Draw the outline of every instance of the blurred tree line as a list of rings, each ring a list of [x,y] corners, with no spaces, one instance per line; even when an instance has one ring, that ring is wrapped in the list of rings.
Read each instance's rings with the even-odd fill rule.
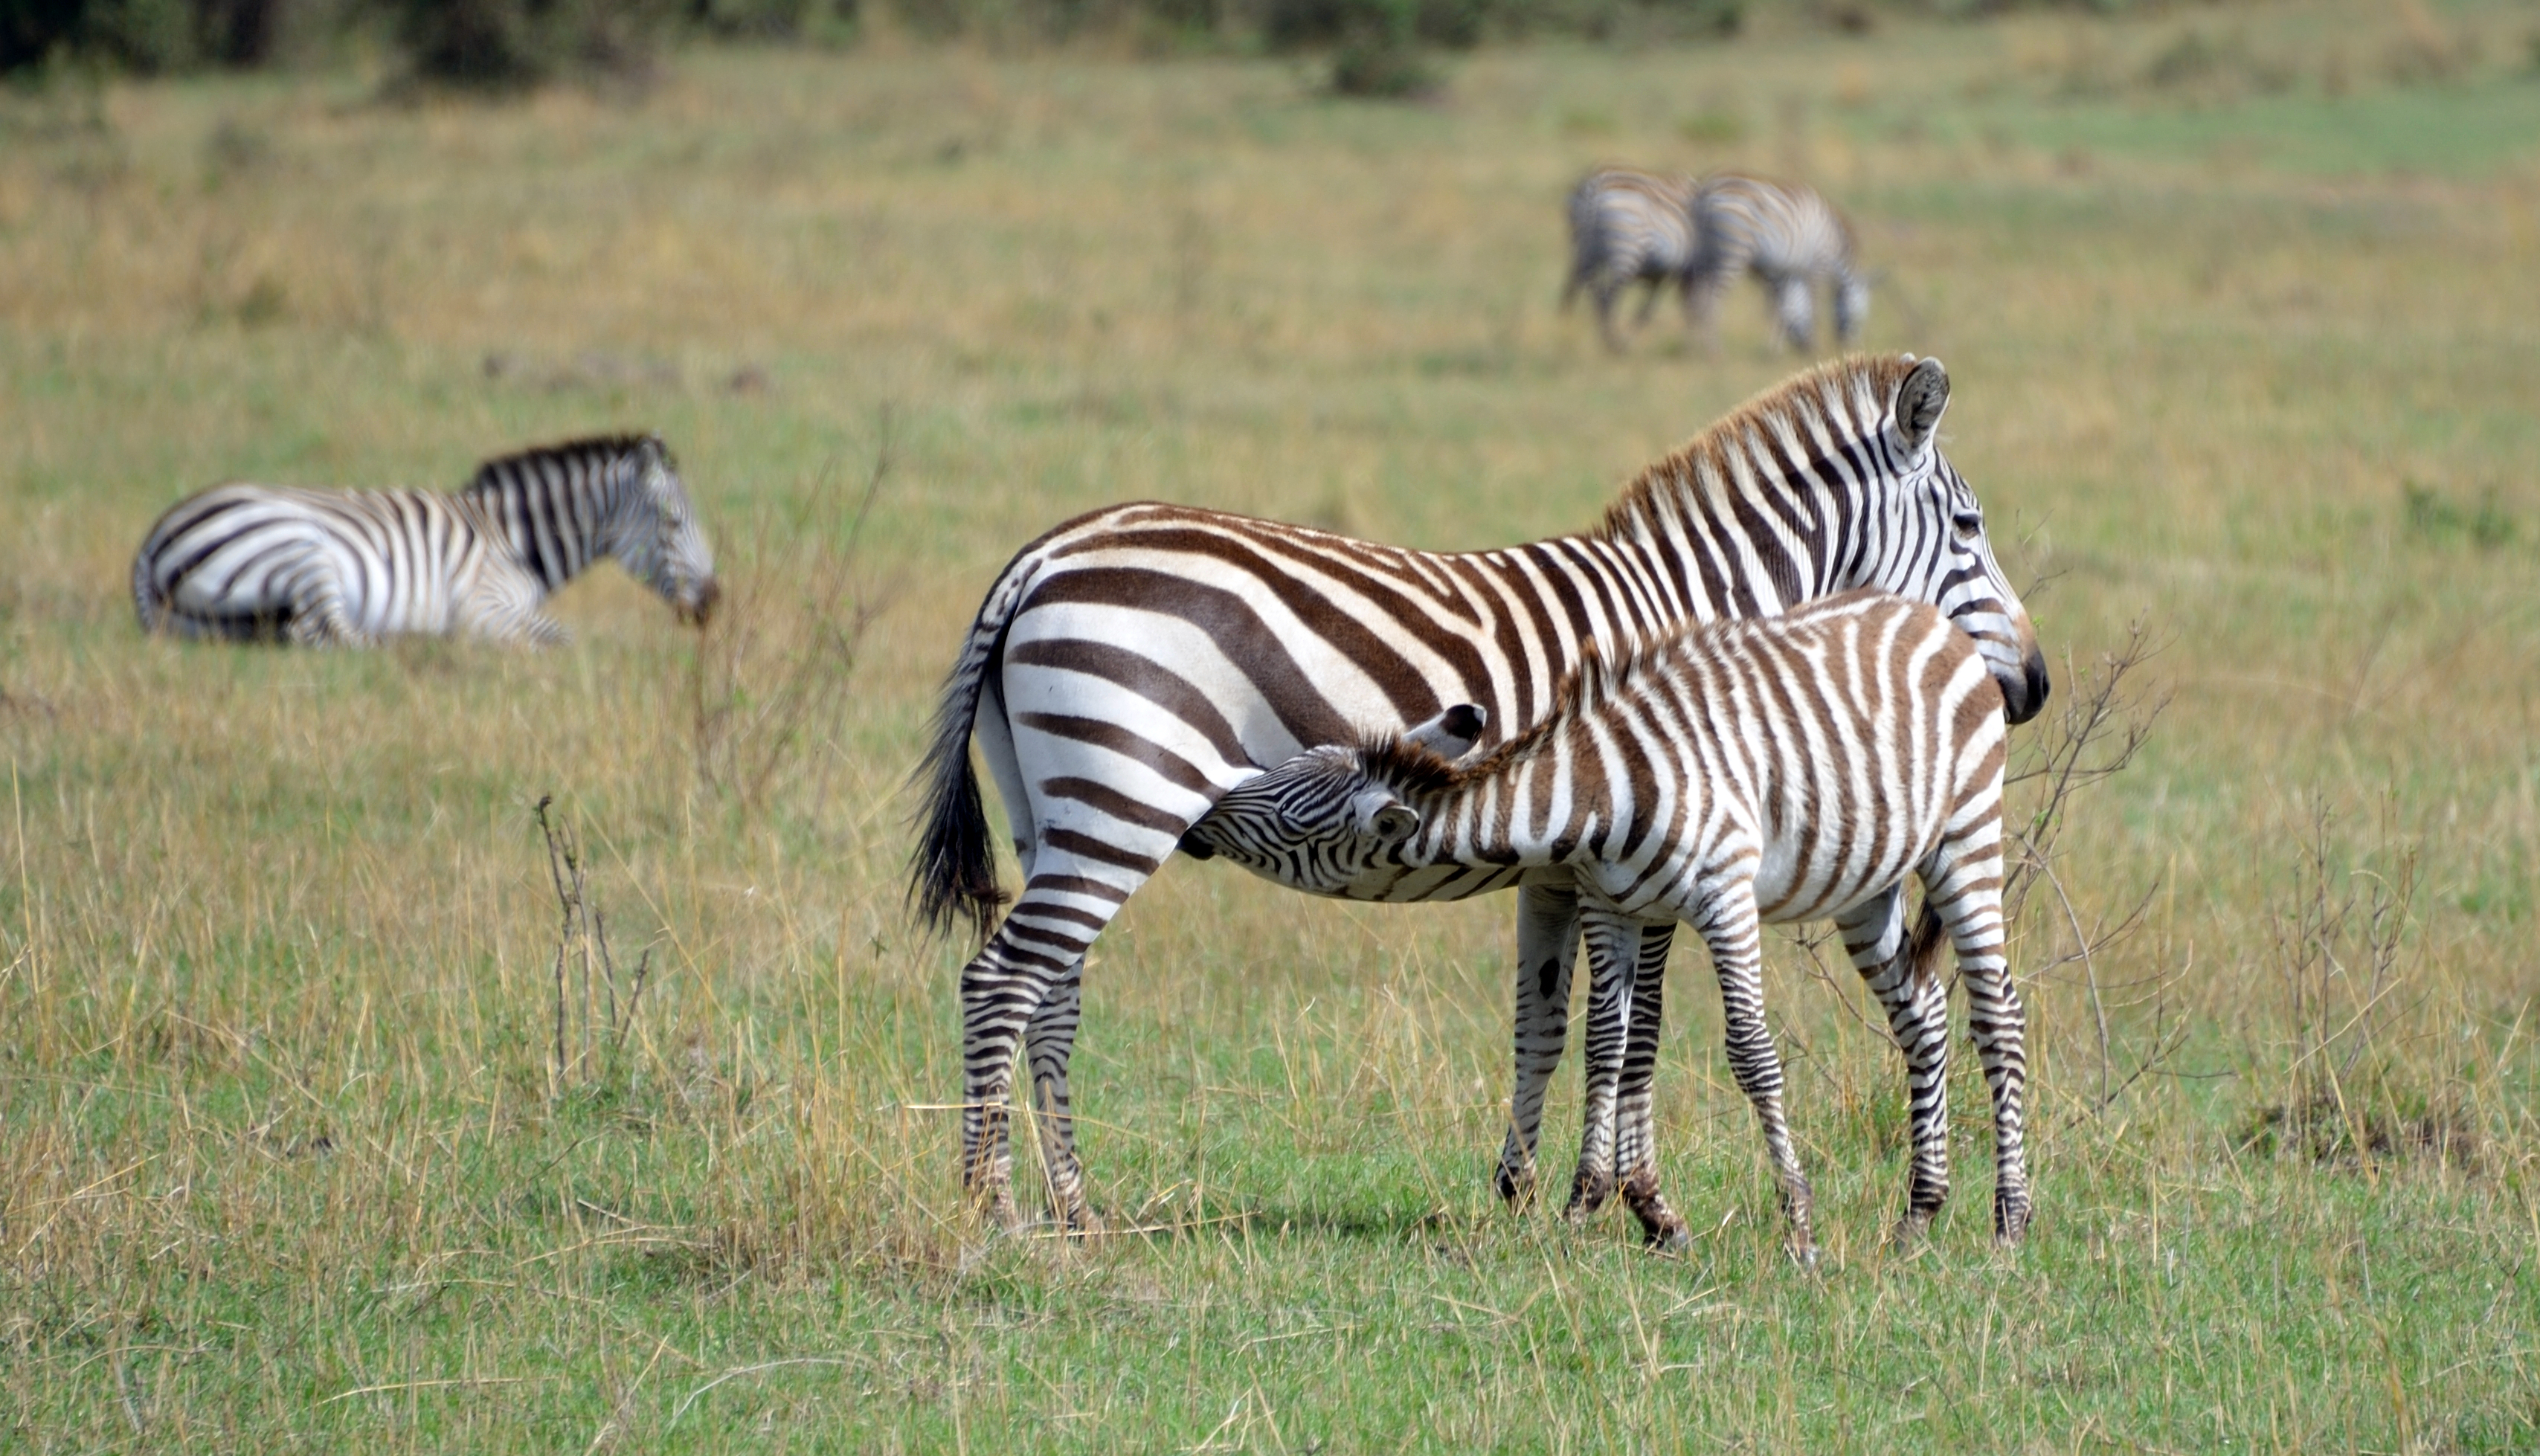
[[[1328,50],[1373,72],[1364,90],[1409,90],[1420,78],[1409,58],[1425,48],[1461,48],[1489,39],[1547,34],[1663,39],[1733,34],[1746,0],[0,0],[0,74],[67,64],[144,75],[284,64],[316,57],[353,41],[385,45],[417,83],[493,91],[517,90],[568,75],[641,77],[664,46],[694,36],[784,43],[846,45],[877,27],[931,40],[968,38],[1012,47],[1060,42],[1087,35],[1125,35],[1148,51],[1221,49]]]

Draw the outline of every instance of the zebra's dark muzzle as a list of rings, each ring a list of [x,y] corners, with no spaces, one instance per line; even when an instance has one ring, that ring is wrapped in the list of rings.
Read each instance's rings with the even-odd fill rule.
[[[2022,680],[2016,692],[2005,684],[2005,715],[2007,723],[2012,725],[2024,724],[2037,716],[2043,709],[2051,694],[2051,677],[2043,652],[2033,649],[2025,656],[2022,665]]]
[[[675,610],[680,620],[685,624],[702,627],[707,624],[722,593],[718,581],[710,578],[700,585],[693,601],[676,603]]]

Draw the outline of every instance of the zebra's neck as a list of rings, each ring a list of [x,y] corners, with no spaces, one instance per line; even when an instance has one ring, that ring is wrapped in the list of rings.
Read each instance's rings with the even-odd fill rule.
[[[632,454],[625,442],[607,440],[546,448],[486,461],[461,495],[478,509],[488,527],[512,555],[552,593],[600,557],[617,554],[620,518],[634,478]]]
[[[1870,552],[1864,535],[1883,493],[1896,487],[1884,442],[1887,406],[1908,366],[1898,359],[1854,359],[1810,371],[1724,419],[1675,453],[1654,464],[1620,496],[1589,539],[1624,557],[1670,625],[1725,616],[1768,615],[1856,585],[1850,578]]]
[[[1580,751],[1577,715],[1562,714],[1502,746],[1476,767],[1440,784],[1395,783],[1395,791],[1421,814],[1421,827],[1399,851],[1405,867],[1540,867],[1568,862],[1585,838],[1601,834],[1624,808],[1601,770],[1597,754]]]

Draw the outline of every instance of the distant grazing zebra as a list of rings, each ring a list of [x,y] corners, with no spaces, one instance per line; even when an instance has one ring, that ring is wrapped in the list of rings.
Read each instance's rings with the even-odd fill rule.
[[[313,645],[367,646],[394,634],[468,634],[506,642],[561,644],[570,632],[539,610],[543,600],[598,558],[611,556],[671,603],[684,621],[703,622],[719,595],[711,550],[667,448],[652,435],[584,439],[490,460],[455,495],[413,491],[323,491],[236,483],[212,487],[171,508],[152,528],[133,562],[133,590],[143,631]]]
[[[1833,285],[1834,326],[1839,342],[1849,342],[1867,316],[1870,286],[1857,266],[1853,230],[1815,189],[1799,183],[1779,183],[1737,173],[1724,173],[1705,178],[1696,189],[1691,208],[1699,246],[1688,271],[1688,311],[1708,338],[1715,336],[1719,297],[1740,276],[1751,271],[1771,294],[1782,333],[1793,349],[1804,351],[1812,347],[1815,287],[1827,280]]]
[[[2022,1144],[2024,1014],[2004,958],[2002,787],[2005,740],[2002,695],[1975,644],[1932,606],[1865,590],[1799,606],[1781,616],[1710,624],[1604,659],[1591,651],[1564,682],[1547,717],[1476,760],[1452,765],[1438,751],[1469,748],[1480,712],[1464,705],[1409,734],[1314,748],[1233,791],[1191,834],[1217,853],[1302,890],[1373,900],[1437,870],[1567,870],[1585,904],[1623,918],[1684,921],[1704,936],[1721,985],[1729,1066],[1759,1114],[1799,1251],[1812,1261],[1811,1195],[1784,1119],[1782,1067],[1762,1013],[1760,925],[1833,917],[1856,967],[1882,1005],[1907,1063],[1914,1157],[1901,1235],[1919,1236],[1947,1197],[1946,988],[1905,931],[1902,878],[1912,871],[1956,947],[1976,1043],[1995,1101],[1998,1237],[2016,1242],[2030,1215]],[[1636,985],[1630,955],[1597,956],[1588,1044],[1590,1088],[1610,1106],[1628,1033],[1647,1021],[1654,1053],[1656,978]],[[1658,1195],[1654,1158],[1643,1145],[1622,1189],[1654,1241],[1680,1242],[1685,1226]],[[1590,1208],[1612,1187],[1610,1172],[1579,1202]]]
[[[1811,370],[1749,402],[1642,474],[1589,532],[1496,551],[1445,554],[1395,549],[1301,527],[1163,504],[1122,505],[1068,521],[1022,550],[991,585],[949,678],[923,765],[922,838],[911,863],[911,901],[931,926],[974,923],[987,943],[962,971],[965,1187],[996,1218],[1015,1221],[1008,1105],[1019,1043],[1031,1069],[1052,1209],[1071,1227],[1089,1222],[1066,1077],[1080,1012],[1082,961],[1100,932],[1228,790],[1303,749],[1424,720],[1450,703],[1482,704],[1495,730],[1521,728],[1551,711],[1553,686],[1593,642],[1614,650],[1703,619],[1770,614],[1816,597],[1870,585],[1935,603],[1977,642],[2017,722],[2040,710],[2050,686],[2027,615],[1991,554],[1977,497],[1935,445],[1949,381],[1938,360],[1846,359]],[[1498,1186],[1511,1199],[1530,1192],[1543,1092],[1562,1050],[1578,919],[1576,891],[1561,877],[1521,889],[1517,938],[1516,1088]],[[1007,915],[970,750],[974,736],[1005,804],[1024,886]],[[1392,899],[1446,899],[1518,885],[1519,872],[1447,870],[1393,886]],[[1663,959],[1668,931],[1639,937],[1643,960]]]
[[[1561,301],[1565,309],[1584,287],[1593,298],[1601,333],[1608,347],[1618,352],[1624,347],[1612,318],[1614,298],[1634,283],[1646,283],[1649,289],[1637,322],[1647,323],[1662,288],[1672,284],[1690,305],[1691,270],[1697,254],[1692,213],[1693,184],[1690,178],[1666,177],[1621,168],[1599,168],[1581,180],[1567,203],[1574,256]]]

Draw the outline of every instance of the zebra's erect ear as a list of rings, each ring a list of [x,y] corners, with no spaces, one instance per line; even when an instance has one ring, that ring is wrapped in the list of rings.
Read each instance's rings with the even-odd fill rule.
[[[1470,752],[1487,728],[1489,717],[1486,707],[1470,704],[1457,704],[1449,707],[1439,715],[1407,730],[1404,736],[1406,742],[1426,749],[1449,761],[1457,760]]]
[[[1948,401],[1949,382],[1945,369],[1938,359],[1927,358],[1917,362],[1898,388],[1894,412],[1899,442],[1907,451],[1918,453],[1932,441]]]

